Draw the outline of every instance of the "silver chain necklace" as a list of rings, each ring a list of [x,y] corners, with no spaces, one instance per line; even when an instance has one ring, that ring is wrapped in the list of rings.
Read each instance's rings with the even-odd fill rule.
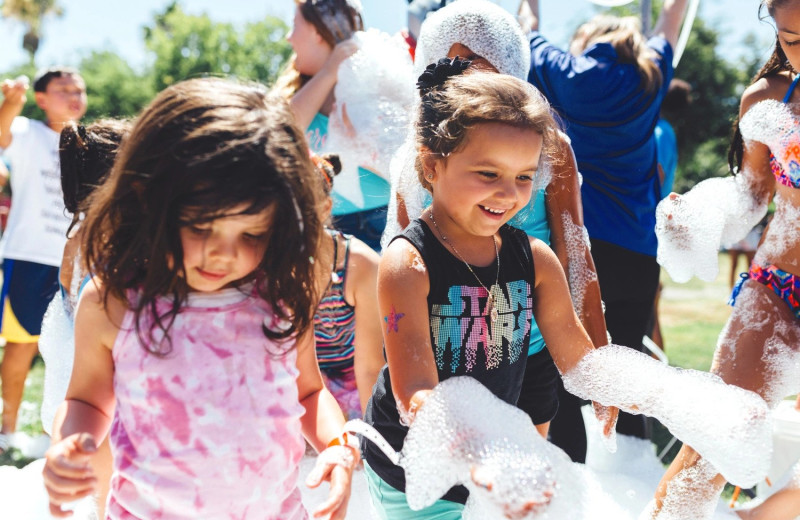
[[[494,304],[494,297],[491,291],[485,286],[466,260],[462,256],[451,242],[444,236],[434,218],[432,209],[429,214],[431,220],[437,232],[442,239],[452,250],[455,254],[465,265],[479,283],[486,291],[488,295],[486,307],[486,314],[489,316],[492,326],[497,320],[500,314]],[[495,251],[497,266],[495,286],[499,285],[499,275],[500,265],[499,252],[497,244],[496,237],[492,234],[493,243]]]

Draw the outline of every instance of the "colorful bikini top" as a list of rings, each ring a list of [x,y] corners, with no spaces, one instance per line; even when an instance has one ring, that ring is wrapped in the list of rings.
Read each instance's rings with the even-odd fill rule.
[[[793,188],[800,188],[800,120],[792,113],[787,104],[800,78],[799,74],[791,84],[782,101],[772,100],[761,101],[752,106],[744,116],[739,124],[742,135],[745,140],[762,142],[770,148],[770,167],[778,183]]]
[[[333,271],[330,284],[316,311],[314,319],[314,326],[317,358],[320,368],[330,376],[353,371],[355,328],[355,309],[345,300],[344,289],[349,257],[349,251],[351,236],[335,232],[331,232],[334,243],[334,250]],[[338,258],[338,238],[345,238],[345,251],[343,268],[337,270]]]

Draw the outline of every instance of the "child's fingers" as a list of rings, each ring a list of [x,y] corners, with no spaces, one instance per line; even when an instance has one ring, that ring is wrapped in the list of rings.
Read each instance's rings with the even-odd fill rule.
[[[73,493],[64,493],[54,492],[49,488],[47,488],[49,500],[50,504],[59,507],[65,504],[71,503],[86,497],[94,495],[96,493],[96,489],[93,485],[91,488],[87,488]]]
[[[79,473],[72,470],[68,470],[62,473],[46,467],[42,473],[44,480],[45,487],[54,493],[63,494],[67,494],[80,492],[86,489],[94,489],[97,485],[97,479],[90,473]]]
[[[329,518],[333,520],[343,519],[346,513],[347,505],[349,500],[351,480],[351,476],[349,472],[343,468],[335,466],[330,473],[330,489],[328,499],[317,507],[313,514],[314,518]]]
[[[49,508],[51,516],[58,518],[63,518],[67,517],[72,516],[72,511],[66,511],[62,510],[60,506],[50,503]]]
[[[315,488],[319,486],[323,480],[325,476],[329,474],[334,464],[322,462],[318,460],[315,466],[309,474],[306,479],[306,485],[311,488]]]

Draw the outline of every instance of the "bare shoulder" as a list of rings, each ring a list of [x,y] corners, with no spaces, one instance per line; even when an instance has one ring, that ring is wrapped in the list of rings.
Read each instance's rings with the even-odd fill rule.
[[[740,110],[740,115],[744,114],[755,104],[761,101],[768,100],[782,100],[791,84],[791,78],[786,74],[778,74],[759,79],[747,88],[742,95]]]
[[[415,290],[423,287],[428,288],[429,284],[427,267],[421,254],[409,241],[401,238],[393,241],[384,251],[379,263],[379,283],[402,287],[411,290]]]
[[[528,236],[534,261],[534,265],[537,273],[537,281],[546,276],[560,273],[563,277],[563,270],[557,256],[549,246],[537,238]]]
[[[352,237],[350,243],[350,262],[358,265],[360,269],[365,269],[372,266],[376,271],[381,258],[380,255],[358,238]]]
[[[346,286],[347,294],[346,298],[350,302],[362,299],[365,291],[374,293],[377,281],[378,269],[381,258],[376,252],[359,239],[352,237],[350,243],[349,256],[346,276],[347,280]]]
[[[125,303],[110,295],[106,299],[106,291],[99,279],[93,278],[81,292],[76,312],[76,327],[85,330],[91,330],[102,342],[106,347],[111,348],[120,329],[125,313],[128,309]]]

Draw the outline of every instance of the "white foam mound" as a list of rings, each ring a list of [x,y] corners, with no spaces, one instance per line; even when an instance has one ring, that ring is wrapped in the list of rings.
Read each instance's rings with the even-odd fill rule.
[[[694,276],[706,281],[713,281],[719,272],[717,254],[720,246],[729,246],[741,240],[766,213],[767,200],[757,198],[747,170],[734,177],[708,179],[697,184],[694,188],[684,195],[664,198],[658,205],[656,211],[656,233],[658,238],[657,261],[666,269],[673,280],[682,284]]]
[[[410,119],[409,107],[413,105],[414,85],[411,60],[405,42],[398,36],[391,36],[375,29],[371,29],[364,32],[358,32],[352,37],[359,44],[359,50],[339,65],[336,87],[334,91],[336,105],[329,118],[328,137],[322,152],[339,154],[342,164],[342,171],[334,181],[334,190],[343,194],[360,193],[358,167],[364,167],[388,179],[389,171],[389,162],[393,154],[403,141]],[[365,205],[362,199],[351,201],[358,206]]]
[[[66,311],[60,290],[58,291],[49,305],[43,319],[41,333],[39,341],[39,350],[45,363],[45,373],[43,393],[43,401],[41,407],[41,418],[43,429],[50,435],[56,411],[64,399],[70,381],[74,359],[74,325]]]
[[[596,518],[596,510],[608,511],[608,518],[630,518],[599,485],[586,468],[572,463],[564,452],[541,438],[526,413],[502,401],[471,377],[455,377],[438,384],[417,414],[405,441],[400,462],[406,473],[406,490],[409,506],[416,511],[430,505],[454,485],[463,484],[469,489],[470,495],[464,513],[464,519],[520,518],[553,519],[572,519]]]
[[[619,408],[630,413],[643,414],[657,418],[677,437],[691,446],[714,466],[731,484],[750,488],[764,478],[768,471],[772,452],[772,425],[767,403],[757,394],[723,382],[719,377],[707,373],[670,367],[627,347],[609,345],[589,352],[574,368],[563,375],[565,389],[577,396]]]
[[[44,459],[38,459],[21,469],[11,466],[0,466],[0,518],[12,520],[51,520],[55,518],[50,515],[47,495],[42,478],[42,472],[44,465]],[[94,498],[87,498],[62,508],[70,510],[74,513],[70,518],[77,520],[97,520]]]

